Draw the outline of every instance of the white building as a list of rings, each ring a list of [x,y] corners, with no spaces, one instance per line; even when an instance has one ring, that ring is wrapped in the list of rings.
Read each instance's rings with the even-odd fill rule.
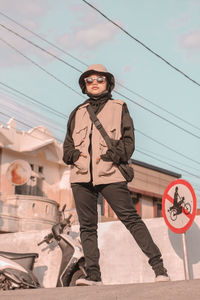
[[[69,179],[70,169],[62,162],[62,144],[56,141],[52,133],[42,126],[35,127],[27,132],[17,130],[15,120],[11,119],[6,126],[0,125],[0,232],[8,232],[23,231],[35,229],[41,229],[48,228],[58,220],[58,206],[62,207],[66,203],[68,211],[73,208],[73,204],[71,191],[69,183]],[[23,162],[27,162],[30,170],[23,165]],[[18,185],[24,181],[24,176],[27,177],[24,185]]]

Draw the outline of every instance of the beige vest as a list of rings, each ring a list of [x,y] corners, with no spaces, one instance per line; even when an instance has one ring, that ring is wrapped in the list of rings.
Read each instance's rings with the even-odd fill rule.
[[[86,158],[81,156],[74,164],[71,169],[71,183],[80,182],[88,182],[91,180],[90,169],[90,156],[88,150],[90,142],[90,136],[92,122],[91,122],[86,106],[89,104],[85,104],[78,109],[75,116],[75,127],[72,135],[74,143],[75,148],[80,150],[84,154],[87,156]],[[101,159],[99,161],[100,155],[105,154],[107,150],[106,144],[98,129],[93,124],[91,146],[92,144],[92,165],[93,181],[93,185],[104,184],[116,182],[125,181],[125,179],[121,173],[118,169],[116,165],[111,162],[106,162]],[[121,100],[108,100],[103,108],[98,115],[98,118],[102,124],[108,134],[110,138],[118,140],[121,136],[121,128],[122,106],[124,102]]]

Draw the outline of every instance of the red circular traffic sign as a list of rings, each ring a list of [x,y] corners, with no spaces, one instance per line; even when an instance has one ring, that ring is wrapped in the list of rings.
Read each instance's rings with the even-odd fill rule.
[[[162,213],[165,221],[167,225],[173,232],[178,233],[183,233],[189,229],[193,222],[196,214],[197,204],[196,196],[193,188],[190,183],[183,179],[178,179],[171,182],[167,187],[163,195],[162,200]]]

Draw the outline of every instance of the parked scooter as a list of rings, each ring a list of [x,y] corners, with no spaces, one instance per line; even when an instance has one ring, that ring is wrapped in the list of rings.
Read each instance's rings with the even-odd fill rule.
[[[0,251],[0,290],[26,289],[29,288],[37,288],[41,287],[37,279],[33,272],[33,268],[35,260],[38,256],[38,254],[36,253],[15,253]]]
[[[64,218],[57,224],[52,226],[51,231],[38,245],[39,246],[44,243],[50,244],[56,240],[62,252],[62,257],[57,282],[57,287],[71,286],[75,285],[76,280],[82,276],[86,275],[85,268],[85,262],[83,254],[82,247],[80,242],[77,238],[70,235],[71,231],[71,221],[72,214],[68,218]],[[41,287],[39,282],[33,271],[35,259],[38,257],[38,253],[16,253],[6,252],[0,251],[0,290],[24,289],[31,288],[37,288]],[[64,216],[64,210],[66,206],[64,206],[61,212]]]

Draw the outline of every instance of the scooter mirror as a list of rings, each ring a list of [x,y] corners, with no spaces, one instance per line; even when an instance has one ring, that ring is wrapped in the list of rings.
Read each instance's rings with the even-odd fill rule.
[[[66,205],[65,203],[61,211],[63,213],[66,207]]]

